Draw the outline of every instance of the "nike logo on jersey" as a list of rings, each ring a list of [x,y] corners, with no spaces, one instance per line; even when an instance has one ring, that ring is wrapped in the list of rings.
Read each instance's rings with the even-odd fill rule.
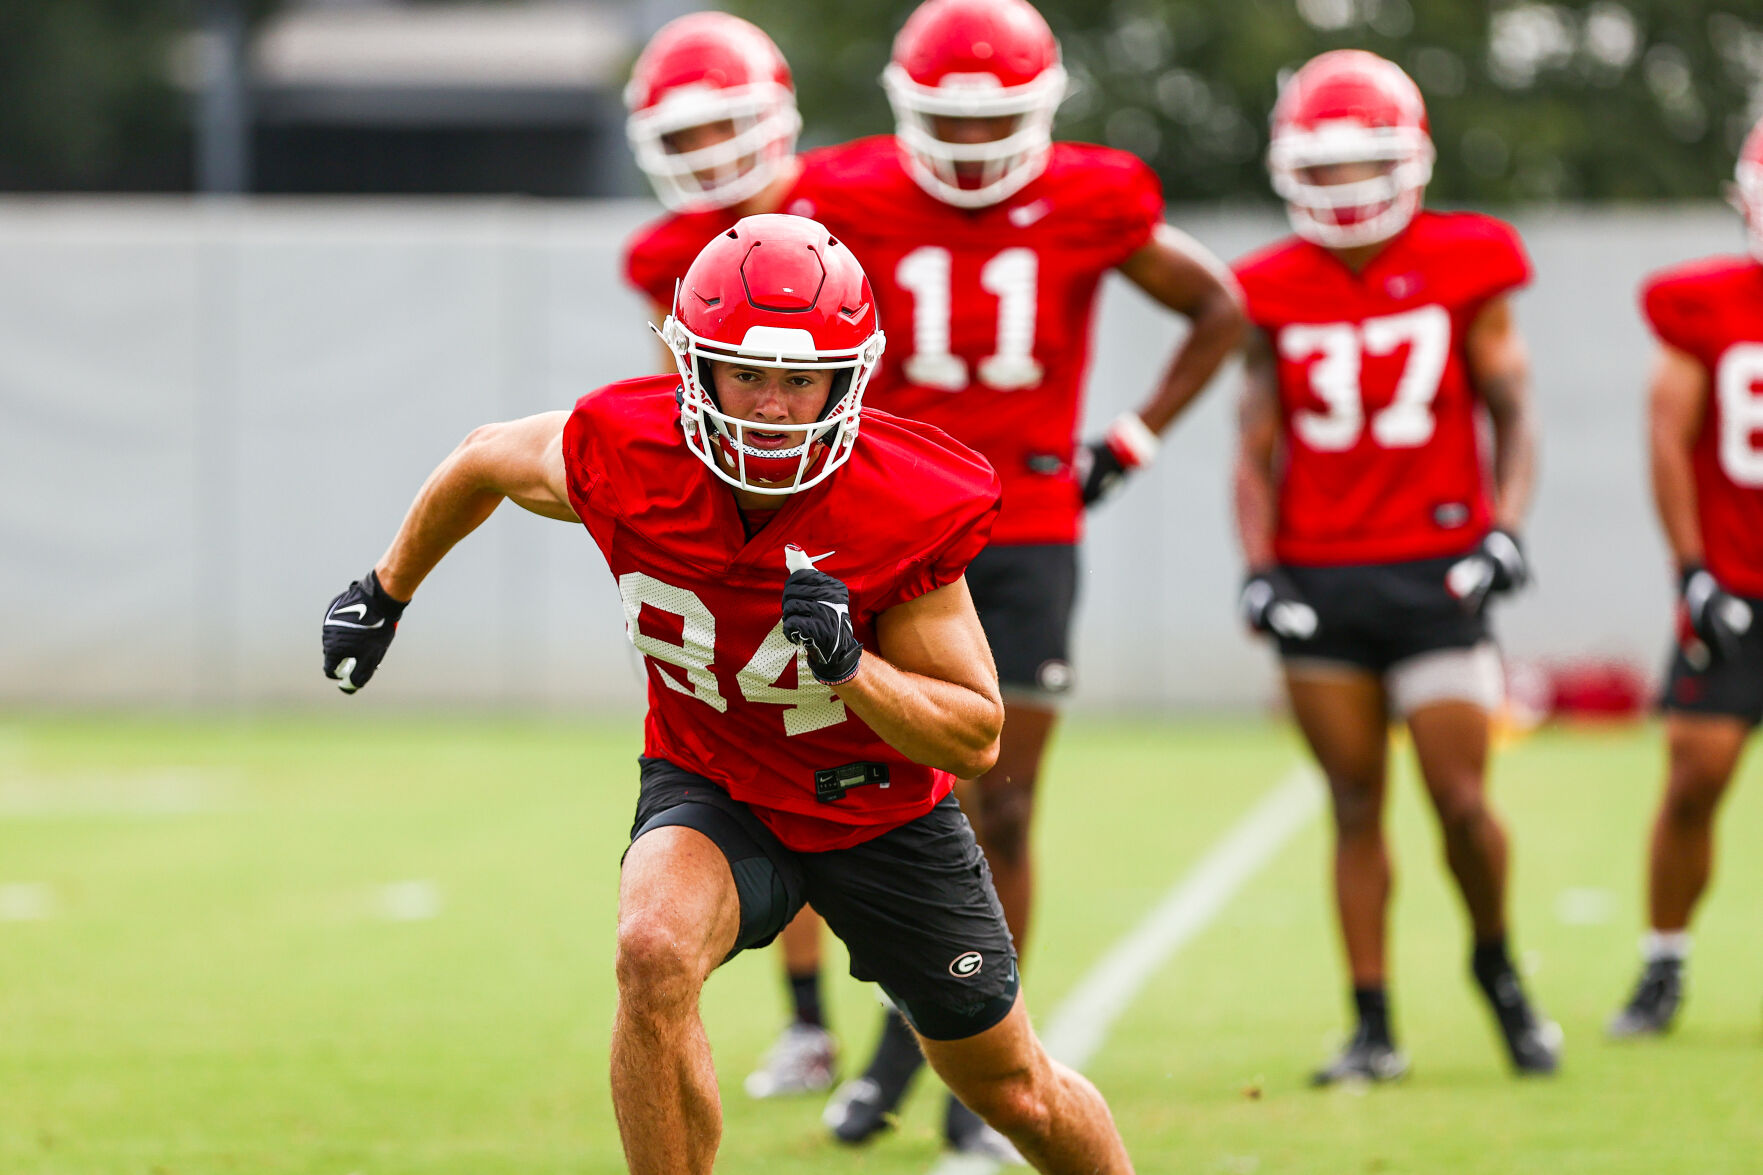
[[[1007,213],[1007,217],[1011,224],[1018,228],[1027,228],[1045,217],[1052,209],[1051,203],[1045,199],[1040,199],[1025,205],[1020,205],[1010,208]]]

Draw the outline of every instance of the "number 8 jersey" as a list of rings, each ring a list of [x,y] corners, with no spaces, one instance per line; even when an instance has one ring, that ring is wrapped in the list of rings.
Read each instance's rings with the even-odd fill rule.
[[[1044,171],[1013,196],[987,208],[959,209],[925,193],[902,165],[894,136],[879,136],[809,152],[783,211],[818,219],[853,250],[871,280],[888,346],[865,399],[897,415],[934,424],[989,459],[1003,483],[1003,506],[992,540],[1001,545],[1077,542],[1082,528],[1081,492],[1071,467],[1081,409],[1097,290],[1102,277],[1149,241],[1163,214],[1161,188],[1153,172],[1131,154],[1093,145],[1056,142]]]
[[[1692,455],[1699,521],[1708,569],[1727,590],[1752,598],[1763,597],[1763,411],[1763,266],[1748,257],[1719,257],[1685,265],[1650,276],[1642,286],[1642,307],[1659,340],[1695,358],[1708,373],[1710,394]]]
[[[1319,245],[1291,237],[1233,266],[1246,297],[1248,317],[1269,339],[1277,366],[1283,452],[1275,549],[1280,562],[1300,566],[1390,563],[1457,555],[1475,547],[1491,524],[1489,477],[1465,350],[1467,330],[1485,303],[1528,282],[1531,268],[1517,232],[1503,222],[1477,214],[1423,212],[1357,274]]]
[[[814,564],[848,585],[852,626],[859,640],[874,651],[878,614],[958,579],[985,544],[997,509],[998,482],[982,458],[929,427],[864,408],[860,436],[849,460],[820,484],[791,495],[749,539],[734,496],[682,442],[676,376],[655,376],[610,385],[580,399],[566,424],[562,444],[570,503],[598,544],[618,584],[629,639],[644,658],[650,688],[644,752],[707,778],[745,804],[789,847],[808,852],[848,847],[923,815],[952,790],[952,776],[910,761],[880,739],[809,671],[804,655],[782,635],[781,608],[788,546],[800,547]],[[865,762],[886,767],[887,784],[867,783],[828,803],[817,798],[816,773]]]

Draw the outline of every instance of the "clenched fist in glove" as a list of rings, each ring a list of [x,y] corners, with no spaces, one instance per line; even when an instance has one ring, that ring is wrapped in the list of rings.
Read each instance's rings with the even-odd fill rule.
[[[817,680],[829,686],[841,685],[855,677],[864,648],[855,636],[850,617],[848,588],[842,581],[813,567],[805,554],[795,547],[786,549],[786,561],[791,572],[783,589],[782,624],[785,637],[805,651],[809,668]]]
[[[1308,640],[1314,636],[1318,627],[1317,613],[1305,599],[1284,568],[1274,567],[1247,577],[1241,592],[1239,606],[1245,621],[1253,631],[1294,640]]]
[[[1478,612],[1490,595],[1514,591],[1525,587],[1531,579],[1529,566],[1516,535],[1500,527],[1489,531],[1475,550],[1451,566],[1446,577],[1447,590],[1470,612]]]
[[[1695,668],[1704,669],[1713,662],[1733,659],[1739,655],[1742,637],[1750,630],[1753,619],[1752,609],[1744,600],[1727,592],[1700,563],[1684,566],[1680,581],[1680,602],[1685,620],[1695,639],[1695,643],[1685,642],[1685,654]]]
[[[332,600],[326,612],[322,633],[324,672],[346,693],[353,693],[369,681],[386,653],[408,601],[397,601],[382,589],[373,570]]]

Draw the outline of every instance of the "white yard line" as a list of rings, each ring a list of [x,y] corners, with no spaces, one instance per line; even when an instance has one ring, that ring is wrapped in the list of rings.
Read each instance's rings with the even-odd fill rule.
[[[1155,974],[1222,911],[1236,893],[1264,867],[1321,809],[1325,791],[1313,767],[1298,767],[1268,792],[1162,899],[1129,934],[1117,941],[1065,997],[1039,1034],[1051,1054],[1065,1064],[1081,1070],[1102,1046],[1115,1022]],[[931,1169],[931,1175],[990,1175],[1002,1168],[991,1160],[947,1155]]]

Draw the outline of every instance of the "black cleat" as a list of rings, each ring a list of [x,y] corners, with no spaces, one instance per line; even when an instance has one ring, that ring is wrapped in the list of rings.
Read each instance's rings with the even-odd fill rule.
[[[898,1013],[889,1011],[874,1055],[862,1076],[844,1083],[836,1090],[823,1111],[822,1122],[839,1142],[856,1146],[897,1125],[897,1109],[924,1061],[915,1036]]]
[[[1683,998],[1684,982],[1682,960],[1663,957],[1647,963],[1627,1005],[1613,1017],[1607,1026],[1607,1035],[1617,1039],[1664,1034],[1671,1029]]]
[[[1539,1013],[1528,1000],[1514,971],[1506,970],[1484,989],[1514,1069],[1521,1076],[1545,1076],[1554,1074],[1559,1068],[1564,1037],[1559,1025]]]
[[[1345,1083],[1379,1083],[1395,1081],[1406,1075],[1409,1065],[1406,1055],[1394,1047],[1389,1041],[1374,1039],[1361,1027],[1336,1056],[1311,1075],[1310,1081],[1313,1088]]]

